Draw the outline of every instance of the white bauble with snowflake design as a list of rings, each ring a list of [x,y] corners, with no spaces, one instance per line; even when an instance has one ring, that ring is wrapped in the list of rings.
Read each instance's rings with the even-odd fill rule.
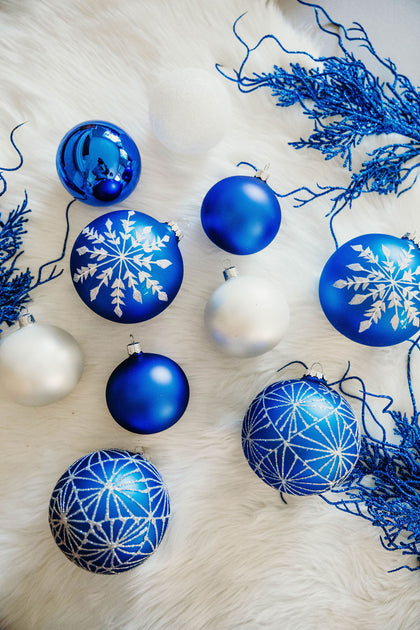
[[[341,333],[356,342],[370,346],[390,346],[408,339],[419,330],[420,319],[420,251],[416,239],[407,235],[402,238],[381,234],[366,234],[349,241],[336,250],[327,262],[322,272],[319,285],[319,295],[322,308],[329,321]]]
[[[76,291],[87,306],[99,315],[112,321],[124,323],[134,323],[148,320],[161,312],[173,301],[179,290],[183,277],[183,261],[178,245],[181,235],[176,225],[171,222],[163,223],[146,214],[130,210],[119,210],[102,215],[87,225],[78,236],[73,247],[70,262],[71,274]]]

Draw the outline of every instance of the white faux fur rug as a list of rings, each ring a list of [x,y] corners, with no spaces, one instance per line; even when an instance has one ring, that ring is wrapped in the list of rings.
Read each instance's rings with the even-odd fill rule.
[[[398,409],[411,411],[405,379],[406,345],[388,348],[367,348],[353,343],[333,330],[321,312],[317,297],[318,277],[333,248],[322,201],[298,210],[282,202],[283,221],[277,238],[266,250],[248,257],[230,259],[241,271],[266,276],[283,288],[292,313],[290,331],[274,351],[256,359],[229,359],[214,349],[204,333],[202,315],[207,298],[219,284],[226,254],[208,241],[200,225],[200,204],[207,190],[221,178],[237,173],[236,163],[243,160],[262,166],[269,161],[273,188],[283,193],[302,185],[341,183],[345,175],[340,165],[325,161],[315,152],[294,151],[287,143],[307,133],[311,126],[296,109],[279,110],[267,90],[243,95],[227,81],[233,112],[231,127],[220,144],[203,156],[183,157],[168,152],[152,135],[148,117],[148,97],[161,72],[185,66],[213,70],[215,62],[237,69],[244,51],[231,32],[233,21],[247,10],[240,27],[242,36],[252,43],[272,31],[291,48],[318,51],[324,44],[318,34],[289,27],[278,6],[258,0],[132,0],[0,1],[0,6],[0,166],[16,160],[7,138],[12,126],[28,121],[15,135],[26,161],[20,171],[7,175],[8,191],[1,199],[2,215],[21,202],[26,188],[31,208],[22,264],[34,269],[60,253],[64,229],[64,211],[69,198],[55,174],[55,156],[60,139],[74,124],[94,118],[111,121],[128,131],[139,147],[144,166],[138,188],[121,206],[180,223],[186,234],[180,245],[185,263],[185,280],[175,301],[164,313],[146,323],[128,327],[102,320],[87,309],[73,290],[66,256],[63,277],[34,291],[31,309],[38,321],[61,326],[73,334],[85,351],[86,365],[80,384],[64,401],[41,408],[25,408],[1,399],[2,453],[0,468],[1,563],[0,624],[2,630],[169,630],[288,629],[298,630],[363,629],[416,630],[420,625],[419,573],[387,573],[405,562],[399,554],[382,550],[378,531],[367,522],[338,512],[317,497],[290,498],[287,505],[252,473],[243,456],[240,441],[241,421],[250,401],[261,388],[275,378],[275,370],[289,361],[321,362],[329,381],[341,377],[350,359],[352,373],[362,376],[371,391],[393,394]],[[146,563],[127,573],[110,576],[92,575],[70,563],[53,543],[47,520],[49,496],[57,479],[70,463],[92,450],[109,447],[135,449],[140,443],[167,482],[171,498],[173,517],[162,545]],[[108,413],[103,392],[110,372],[124,359],[130,331],[147,351],[165,354],[177,361],[189,376],[192,398],[185,416],[168,431],[141,439],[118,426]],[[397,236],[419,227],[420,184],[400,198],[364,198],[336,221],[340,243],[362,233],[385,231]],[[104,210],[77,203],[72,206],[70,246],[82,228]],[[255,56],[250,66],[266,71],[290,60],[269,42]],[[419,358],[414,365],[414,389],[420,397]],[[301,376],[300,368],[289,368],[288,377]]]

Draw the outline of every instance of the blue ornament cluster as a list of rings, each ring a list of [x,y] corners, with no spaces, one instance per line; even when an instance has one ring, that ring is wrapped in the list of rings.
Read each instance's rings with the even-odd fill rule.
[[[59,479],[52,493],[49,509],[49,521],[52,534],[60,550],[76,565],[93,573],[112,574],[127,571],[139,565],[153,553],[162,541],[170,516],[170,505],[168,491],[161,476],[155,467],[140,454],[116,449],[94,451],[84,456],[72,464]]]
[[[357,420],[351,407],[342,396],[326,384],[322,378],[309,375],[299,379],[293,379],[277,382],[263,389],[252,402],[244,418],[242,429],[242,445],[245,456],[252,470],[267,484],[285,494],[300,495],[320,494],[341,483],[352,469],[358,458],[360,438]]]

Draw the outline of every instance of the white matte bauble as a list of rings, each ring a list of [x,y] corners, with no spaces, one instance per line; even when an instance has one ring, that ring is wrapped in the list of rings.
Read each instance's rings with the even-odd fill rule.
[[[83,368],[83,357],[81,349],[74,338],[67,331],[55,326],[36,323],[32,316],[28,313],[19,318],[20,328],[4,339],[0,345],[0,381],[2,386],[14,401],[27,406],[42,406],[55,402],[67,395],[75,387],[81,376]]]
[[[266,278],[247,276],[239,276],[235,266],[224,270],[225,283],[215,290],[207,303],[204,315],[205,325],[213,341],[222,352],[237,357],[253,357],[266,353],[275,347],[287,331],[289,324],[289,308],[286,300],[280,291]]]
[[[149,104],[149,117],[152,130],[161,143],[173,152],[183,154],[199,154],[207,151],[218,143],[224,135],[230,122],[231,112],[230,98],[221,78],[215,69],[213,72],[194,68],[184,68],[164,74],[152,93]]]

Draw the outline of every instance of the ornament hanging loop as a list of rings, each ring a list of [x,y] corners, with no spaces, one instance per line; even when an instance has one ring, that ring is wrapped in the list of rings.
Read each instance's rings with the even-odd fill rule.
[[[324,381],[326,380],[324,374],[323,365],[319,362],[314,362],[304,374],[304,377],[313,377],[320,380]]]

